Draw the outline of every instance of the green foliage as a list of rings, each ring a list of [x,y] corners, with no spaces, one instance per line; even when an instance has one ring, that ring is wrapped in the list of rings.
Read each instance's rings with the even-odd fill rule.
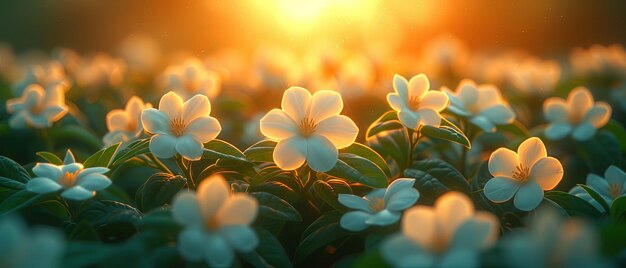
[[[135,200],[138,209],[145,212],[171,203],[173,197],[187,185],[187,180],[182,176],[165,173],[155,173],[136,191]]]
[[[550,200],[557,204],[567,212],[571,216],[596,217],[601,217],[601,213],[592,205],[584,200],[578,197],[565,192],[557,191],[550,191],[545,193],[545,198]]]
[[[110,163],[117,151],[121,144],[122,143],[118,143],[101,150],[92,155],[83,162],[83,166],[86,168],[93,167],[109,167]]]

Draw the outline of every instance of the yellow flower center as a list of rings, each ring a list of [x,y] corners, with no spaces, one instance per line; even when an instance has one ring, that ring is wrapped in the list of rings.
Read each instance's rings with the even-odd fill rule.
[[[215,230],[219,228],[219,222],[218,222],[216,217],[212,216],[214,217],[210,217],[205,223],[205,227],[210,230]]]
[[[369,201],[369,205],[371,209],[375,212],[377,212],[382,211],[385,207],[384,199],[382,198],[374,197]]]
[[[530,169],[529,167],[525,167],[521,164],[517,166],[515,170],[513,170],[513,178],[523,183],[524,183],[528,180],[530,173]]]
[[[408,105],[411,109],[415,111],[416,110],[420,107],[420,103],[421,99],[419,97],[415,96],[410,96],[409,98]]]
[[[621,191],[622,189],[621,185],[617,184],[609,184],[609,192],[612,199],[615,199],[620,196]]]
[[[301,134],[305,137],[307,137],[313,133],[314,133],[316,129],[316,125],[313,119],[309,118],[310,117],[306,117],[302,119],[299,125],[300,130]]]
[[[186,126],[185,122],[182,118],[179,118],[172,120],[170,123],[171,132],[175,135],[174,136],[180,137],[184,133]]]
[[[72,173],[68,172],[64,172],[66,173],[59,179],[59,183],[65,187],[65,188],[69,188],[74,186],[75,181],[77,177],[80,172],[80,170],[79,170]]]

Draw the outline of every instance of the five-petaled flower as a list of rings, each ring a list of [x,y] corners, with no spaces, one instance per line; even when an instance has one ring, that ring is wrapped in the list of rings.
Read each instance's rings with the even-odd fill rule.
[[[313,171],[324,172],[331,170],[336,164],[338,159],[338,149],[350,146],[355,140],[358,133],[358,128],[350,118],[339,114],[343,108],[342,98],[339,93],[328,90],[321,90],[312,95],[305,88],[291,87],[284,92],[282,103],[282,109],[273,109],[260,120],[260,131],[268,138],[279,141],[273,153],[273,158],[278,167],[285,170],[292,170],[298,168],[306,161]]]
[[[499,230],[497,218],[489,213],[475,210],[472,202],[467,196],[458,192],[449,192],[438,198],[434,207],[419,205],[406,211],[402,220],[402,233],[393,236],[383,243],[381,252],[384,258],[395,267],[475,267],[480,264],[479,255],[480,251],[495,244]]]
[[[178,249],[184,258],[191,261],[198,261],[203,259],[212,267],[230,267],[235,259],[234,251],[245,253],[252,251],[258,246],[259,240],[255,232],[250,226],[257,216],[258,210],[258,204],[257,200],[244,193],[231,194],[231,190],[224,178],[219,175],[214,175],[202,181],[198,187],[198,192],[189,192],[179,193],[174,199],[172,206],[172,213],[175,220],[186,228],[178,236]]]
[[[186,100],[197,94],[203,94],[212,99],[220,93],[221,87],[221,81],[219,75],[216,73],[207,69],[205,65],[199,59],[193,58],[189,58],[181,65],[174,65],[167,68],[163,74],[162,83],[164,88],[175,92],[184,99]]]
[[[570,92],[566,100],[556,97],[551,97],[544,102],[543,108],[544,114],[549,123],[545,131],[546,138],[555,140],[561,139],[571,134],[574,139],[582,141],[587,140],[593,137],[598,129],[609,122],[611,115],[611,106],[604,102],[594,102],[593,97],[587,88],[581,87],[577,87]]]
[[[605,171],[603,177],[591,173],[587,175],[586,181],[586,185],[600,195],[609,207],[611,207],[613,202],[618,198],[626,195],[626,173],[622,170],[615,166],[611,165]],[[580,186],[576,186],[570,190],[570,193],[575,195],[585,200],[596,207],[600,211],[604,212],[605,210],[601,204],[593,198]]]
[[[413,77],[408,81],[403,77],[399,75],[395,75],[393,81],[393,85],[395,92],[387,94],[387,99],[391,107],[398,112],[398,118],[405,127],[412,129],[416,129],[422,125],[428,125],[438,127],[441,123],[441,118],[439,113],[448,106],[448,96],[442,92],[438,91],[430,91],[430,83],[427,77],[423,73]]]
[[[141,114],[141,120],[145,130],[150,133],[155,134],[151,137],[149,147],[151,152],[156,156],[160,158],[170,158],[178,153],[185,158],[189,160],[199,160],[203,154],[204,148],[203,143],[209,142],[217,137],[221,130],[221,126],[217,120],[209,115],[211,111],[210,103],[207,97],[203,95],[197,95],[183,103],[183,101],[175,92],[169,92],[162,97],[160,101],[158,110],[153,108],[144,109]]]
[[[518,148],[517,153],[506,148],[500,148],[491,154],[488,164],[489,171],[494,177],[487,182],[484,188],[484,193],[487,198],[493,202],[499,203],[507,201],[514,197],[514,204],[519,210],[528,211],[535,209],[543,201],[544,190],[551,190],[559,183],[563,176],[563,168],[560,162],[556,158],[548,157],[546,149],[542,141],[538,138],[532,137],[520,144]]]
[[[151,103],[144,103],[142,99],[136,96],[132,96],[129,100],[126,105],[124,110],[120,109],[116,109],[109,112],[106,117],[107,127],[109,131],[102,139],[106,147],[119,142],[129,142],[139,137],[143,132],[143,126],[141,122],[141,113],[143,109],[152,108]]]
[[[343,215],[340,221],[340,225],[344,228],[351,231],[360,231],[365,229],[370,226],[383,226],[392,224],[396,222],[400,219],[402,211],[414,205],[417,201],[419,197],[419,192],[413,186],[416,179],[400,178],[393,181],[387,188],[375,189],[365,196],[361,197],[350,194],[339,194],[338,199],[341,204],[345,206],[356,210],[347,213]]]
[[[59,120],[68,112],[68,108],[65,103],[65,98],[63,89],[59,87],[53,87],[46,90],[38,84],[32,84],[25,89],[21,97],[7,100],[7,111],[13,115],[9,121],[11,128],[16,129],[23,129],[29,126],[35,128],[43,129],[51,127],[53,123]]]
[[[504,101],[498,88],[494,85],[489,84],[477,85],[474,81],[467,79],[463,79],[459,84],[454,93],[446,87],[442,88],[443,92],[449,97],[450,104],[447,109],[457,115],[469,118],[470,122],[479,127],[484,131],[489,132],[495,132],[497,125],[506,125],[511,123],[515,120],[516,116],[511,107]]]
[[[48,163],[37,163],[32,170],[36,177],[28,181],[26,188],[28,191],[40,194],[52,193],[62,189],[61,195],[64,199],[75,200],[85,200],[95,196],[96,192],[104,189],[111,185],[111,180],[103,174],[110,170],[105,167],[94,167],[86,168],[80,163],[76,163],[73,155],[69,149],[64,159],[64,165],[56,165]]]

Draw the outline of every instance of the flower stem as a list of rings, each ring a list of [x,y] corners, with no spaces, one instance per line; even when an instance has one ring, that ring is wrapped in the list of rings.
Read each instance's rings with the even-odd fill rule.
[[[196,187],[195,183],[191,175],[190,165],[186,165],[185,162],[186,162],[184,158],[182,156],[178,155],[174,158],[177,164],[181,171],[181,175],[187,179],[191,184],[192,188],[195,189]]]
[[[152,154],[150,153],[148,154],[147,154],[152,162],[156,165],[156,167],[160,169],[160,170],[170,174],[173,174],[173,172],[163,163],[156,157]]]

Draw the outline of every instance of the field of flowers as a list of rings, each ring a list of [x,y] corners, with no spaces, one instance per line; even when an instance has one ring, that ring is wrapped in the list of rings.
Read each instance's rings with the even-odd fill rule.
[[[80,54],[66,47],[34,54],[15,54],[8,45],[0,48],[0,267],[464,267],[624,267],[626,263],[626,52],[621,45],[598,45],[572,50],[568,58],[543,59],[521,51],[485,52],[468,50],[460,40],[444,34],[414,54],[383,49],[346,51],[320,44],[301,56],[279,47],[260,47],[252,53],[226,49],[200,57],[185,53],[163,54],[148,37],[137,36],[124,41],[116,53]]]

